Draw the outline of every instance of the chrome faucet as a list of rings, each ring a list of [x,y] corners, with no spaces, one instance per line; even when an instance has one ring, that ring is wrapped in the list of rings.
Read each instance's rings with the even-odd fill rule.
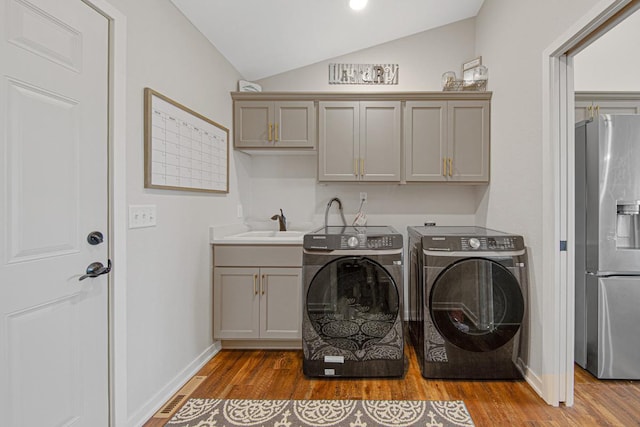
[[[334,201],[338,203],[338,207],[344,227],[345,226],[346,228],[347,224],[344,215],[342,205],[342,203],[340,199],[336,197],[333,197],[328,203],[325,212],[324,223],[325,229],[328,225],[328,216],[329,210]]]
[[[282,209],[280,209],[280,215],[276,214],[271,217],[271,220],[278,220],[279,224],[279,231],[287,231],[287,228],[286,217],[285,217]]]

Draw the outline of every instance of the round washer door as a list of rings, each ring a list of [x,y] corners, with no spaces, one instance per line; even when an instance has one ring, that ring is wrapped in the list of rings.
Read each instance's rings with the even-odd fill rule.
[[[308,289],[306,301],[306,310],[312,326],[324,341],[338,348],[354,351],[368,348],[386,336],[394,325],[399,309],[399,296],[396,283],[386,269],[373,260],[365,257],[349,256],[330,261],[319,270],[313,278]]]
[[[506,267],[495,261],[483,258],[468,258],[453,263],[440,273],[433,284],[429,297],[429,308],[432,320],[437,329],[445,340],[464,350],[476,352],[488,352],[498,349],[511,340],[518,331],[524,316],[524,299],[517,279]]]

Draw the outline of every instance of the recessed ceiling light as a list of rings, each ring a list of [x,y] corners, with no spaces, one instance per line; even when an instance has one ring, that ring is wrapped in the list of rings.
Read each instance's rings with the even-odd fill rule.
[[[366,5],[368,0],[350,0],[349,4],[352,9],[355,10],[362,10]]]

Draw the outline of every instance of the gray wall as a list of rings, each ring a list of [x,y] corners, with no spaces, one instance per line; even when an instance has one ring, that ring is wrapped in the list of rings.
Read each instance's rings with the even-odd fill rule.
[[[640,53],[635,45],[640,38],[640,12],[636,12],[600,38],[574,58],[575,91],[640,91]]]
[[[442,89],[441,82],[442,72],[453,70],[460,77],[462,64],[475,56],[475,19],[467,19],[431,30],[342,56],[260,80],[264,91],[284,90],[289,91],[407,91],[438,91]],[[328,85],[328,63],[386,63],[399,64],[399,74],[398,85]]]
[[[369,225],[391,225],[404,234],[408,225],[421,225],[426,221],[434,221],[439,225],[474,225],[476,209],[487,186],[459,185],[448,185],[440,183],[401,184],[367,183],[317,183],[317,156],[255,156],[251,157],[251,209],[246,213],[254,220],[265,220],[282,207],[291,223],[306,222],[322,223],[327,202],[337,195],[343,202],[347,222],[352,223],[360,205],[359,192],[367,192],[368,202],[364,206]],[[441,27],[295,70],[258,81],[265,91],[348,91],[352,92],[379,91],[441,91],[441,73],[452,69],[460,76],[462,64],[475,56],[475,19],[468,19]],[[399,85],[366,86],[360,85],[328,85],[328,66],[329,62],[346,63],[399,63]],[[330,224],[340,222],[335,205],[331,212]],[[407,275],[405,271],[405,287]]]
[[[175,381],[184,381],[185,369],[193,368],[193,363],[212,347],[212,290],[210,276],[210,247],[208,241],[208,226],[234,222],[241,191],[248,183],[244,166],[237,164],[231,149],[230,170],[230,191],[228,195],[144,189],[143,127],[143,88],[148,86],[230,129],[232,125],[232,107],[229,92],[235,90],[239,74],[182,15],[168,0],[110,0],[127,18],[127,204],[153,204],[157,206],[157,228],[128,229],[127,240],[128,279],[127,284],[127,362],[128,416],[131,424],[139,423],[169,397],[164,395]]]
[[[430,184],[330,183],[317,183],[317,156],[280,157],[276,156],[253,156],[250,174],[252,207],[247,215],[256,219],[263,219],[273,214],[277,208],[283,208],[292,221],[322,221],[326,204],[334,196],[340,197],[344,203],[347,221],[352,221],[359,207],[359,192],[368,192],[368,203],[364,206],[371,224],[393,224],[399,231],[406,232],[406,225],[420,225],[426,220],[436,220],[439,224],[456,223],[473,224],[479,194],[483,192],[484,186]],[[259,81],[265,91],[441,91],[441,74],[449,69],[460,73],[462,63],[474,57],[475,20],[469,19],[435,29],[268,78]],[[398,85],[370,86],[328,85],[328,66],[329,62],[348,63],[398,63],[400,68]]]
[[[450,69],[458,71],[462,62],[479,55],[489,70],[489,90],[493,91],[491,142],[491,182],[489,186],[465,187],[422,184],[409,186],[334,184],[314,184],[313,160],[307,160],[304,167],[297,172],[306,181],[297,183],[296,194],[302,195],[315,210],[297,213],[301,215],[317,215],[322,212],[326,199],[335,194],[344,197],[351,212],[356,210],[359,191],[368,191],[370,202],[368,208],[369,217],[376,221],[393,221],[398,228],[434,217],[442,224],[457,223],[473,223],[524,235],[529,250],[530,284],[530,335],[525,359],[532,383],[543,393],[544,384],[557,373],[544,361],[544,317],[555,303],[550,297],[554,284],[541,282],[543,268],[542,255],[543,217],[542,204],[550,196],[543,194],[542,183],[543,176],[542,93],[543,51],[596,4],[598,0],[578,0],[529,2],[504,0],[486,0],[477,18],[461,22],[259,81],[265,90],[440,90],[440,74]],[[328,86],[327,81],[327,66],[329,62],[362,63],[376,62],[400,64],[400,84],[396,87]],[[253,169],[262,171],[260,176],[251,175],[254,201],[262,197],[265,204],[276,191],[268,185],[280,186],[287,177],[266,171],[278,168],[268,166],[277,160],[253,158],[253,164],[267,164]],[[262,217],[265,213],[255,204],[252,213]],[[387,215],[389,210],[396,210],[400,216]],[[256,188],[261,188],[261,195],[255,195]]]
[[[543,75],[543,52],[596,4],[598,0],[544,0],[533,2],[505,0],[486,0],[476,20],[476,51],[483,56],[483,63],[488,64],[490,88],[494,93],[492,104],[491,174],[492,182],[481,203],[476,220],[492,228],[505,229],[524,235],[529,250],[530,266],[530,331],[528,364],[532,382],[542,390],[546,381],[552,381],[557,369],[545,361],[545,334],[553,331],[544,331],[545,315],[549,315],[556,302],[551,299],[555,283],[542,283],[543,261],[543,204],[552,195],[542,194],[543,162],[551,160],[543,157],[542,113]],[[551,225],[554,219],[546,218]]]
[[[461,63],[480,54],[489,69],[489,89],[494,92],[492,107],[492,181],[490,186],[446,186],[439,184],[396,185],[382,184],[316,184],[315,157],[293,157],[293,163],[283,157],[253,157],[231,151],[230,195],[215,195],[143,189],[143,88],[148,86],[231,129],[232,115],[230,94],[241,76],[167,0],[110,0],[128,18],[128,107],[127,198],[129,204],[156,204],[158,209],[158,227],[128,231],[127,327],[128,331],[128,410],[131,421],[140,421],[164,396],[168,384],[183,379],[182,374],[212,346],[210,256],[207,231],[209,226],[237,222],[236,206],[241,203],[249,217],[264,219],[282,206],[293,223],[320,219],[328,198],[338,194],[345,201],[348,220],[357,209],[359,191],[368,191],[370,223],[389,223],[401,229],[433,218],[440,224],[480,224],[524,234],[531,253],[531,318],[532,330],[529,366],[537,379],[546,375],[542,358],[542,319],[545,294],[541,282],[542,187],[541,112],[542,51],[597,1],[578,0],[526,2],[503,0],[487,0],[477,19],[464,21],[259,81],[265,90],[376,91],[440,90],[440,75],[449,69],[459,72]],[[400,64],[400,85],[385,87],[328,86],[327,81],[328,62],[388,62]]]

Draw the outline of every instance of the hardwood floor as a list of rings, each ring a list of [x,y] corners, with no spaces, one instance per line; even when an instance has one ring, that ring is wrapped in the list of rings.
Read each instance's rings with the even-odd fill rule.
[[[248,350],[223,350],[196,374],[208,377],[194,392],[190,397],[199,398],[258,399],[361,399],[430,400],[464,400],[476,426],[546,426],[560,427],[569,426],[640,426],[640,381],[599,381],[576,365],[575,384],[575,405],[571,407],[552,407],[546,404],[525,381],[457,381],[425,380],[421,375],[413,348],[407,344],[408,367],[403,379],[307,379],[302,373],[302,351]],[[162,427],[167,420],[151,418],[144,427]]]

